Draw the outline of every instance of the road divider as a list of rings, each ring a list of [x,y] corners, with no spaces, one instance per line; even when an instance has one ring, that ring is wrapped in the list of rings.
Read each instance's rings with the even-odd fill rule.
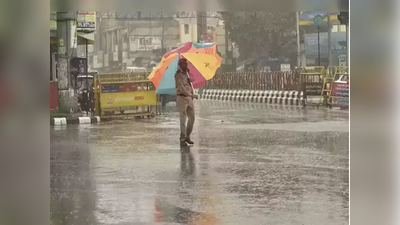
[[[269,104],[292,105],[303,105],[304,101],[303,92],[301,91],[277,91],[243,90],[231,90],[209,89],[205,89],[200,97],[200,100],[209,101],[226,101],[245,102],[262,103]]]
[[[51,118],[50,123],[50,125],[55,126],[64,126],[70,124],[90,124],[99,123],[100,121],[100,117],[98,116],[94,116],[96,117],[74,117],[76,118],[59,117]]]

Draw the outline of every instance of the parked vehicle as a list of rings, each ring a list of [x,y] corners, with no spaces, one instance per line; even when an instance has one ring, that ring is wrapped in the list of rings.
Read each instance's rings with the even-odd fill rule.
[[[347,75],[340,75],[338,79],[334,81],[336,82],[334,83],[349,83],[349,76]]]

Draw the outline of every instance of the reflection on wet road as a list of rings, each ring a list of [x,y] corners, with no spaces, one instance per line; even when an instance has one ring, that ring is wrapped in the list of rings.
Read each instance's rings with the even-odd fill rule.
[[[204,225],[227,224],[348,224],[348,116],[347,112],[253,105],[230,105],[223,103],[197,103],[197,118],[192,138],[195,143],[194,147],[179,149],[179,131],[177,113],[171,108],[161,116],[151,120],[132,120],[108,122],[97,125],[58,127],[51,127],[51,224],[200,224]]]

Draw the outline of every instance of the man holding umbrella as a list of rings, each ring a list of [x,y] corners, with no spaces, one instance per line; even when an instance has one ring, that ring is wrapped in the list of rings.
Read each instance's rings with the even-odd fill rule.
[[[194,98],[199,98],[193,92],[193,87],[192,83],[194,79],[189,77],[189,72],[186,58],[180,58],[178,64],[178,69],[175,75],[175,79],[177,99],[177,105],[179,113],[180,125],[181,134],[180,135],[180,144],[182,148],[188,145],[188,144],[192,145],[195,143],[190,140],[190,135],[193,129],[193,125],[195,120],[195,113],[193,101]],[[186,126],[186,121],[187,117],[189,119]]]
[[[195,121],[193,99],[198,97],[193,93],[194,87],[198,88],[206,85],[206,81],[210,80],[215,76],[217,69],[221,66],[222,59],[216,52],[217,47],[215,43],[193,43],[189,42],[181,47],[165,54],[161,61],[148,77],[153,83],[156,88],[156,94],[177,95],[177,105],[180,117],[180,130],[181,128],[180,143],[183,147],[193,143],[190,139],[190,135],[192,131],[194,122]],[[188,124],[185,123],[188,118]]]

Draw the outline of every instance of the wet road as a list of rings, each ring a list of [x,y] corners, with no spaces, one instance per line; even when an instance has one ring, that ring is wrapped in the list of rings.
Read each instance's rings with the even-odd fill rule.
[[[177,114],[172,106],[160,117],[150,120],[113,121],[97,125],[58,127],[51,127],[51,220],[52,224],[190,224],[209,225],[230,224],[293,224],[300,225],[325,224],[348,224],[348,112],[308,109],[292,107],[218,103],[203,103],[196,104],[197,116],[193,135],[194,147],[180,150],[178,138],[179,131]]]

